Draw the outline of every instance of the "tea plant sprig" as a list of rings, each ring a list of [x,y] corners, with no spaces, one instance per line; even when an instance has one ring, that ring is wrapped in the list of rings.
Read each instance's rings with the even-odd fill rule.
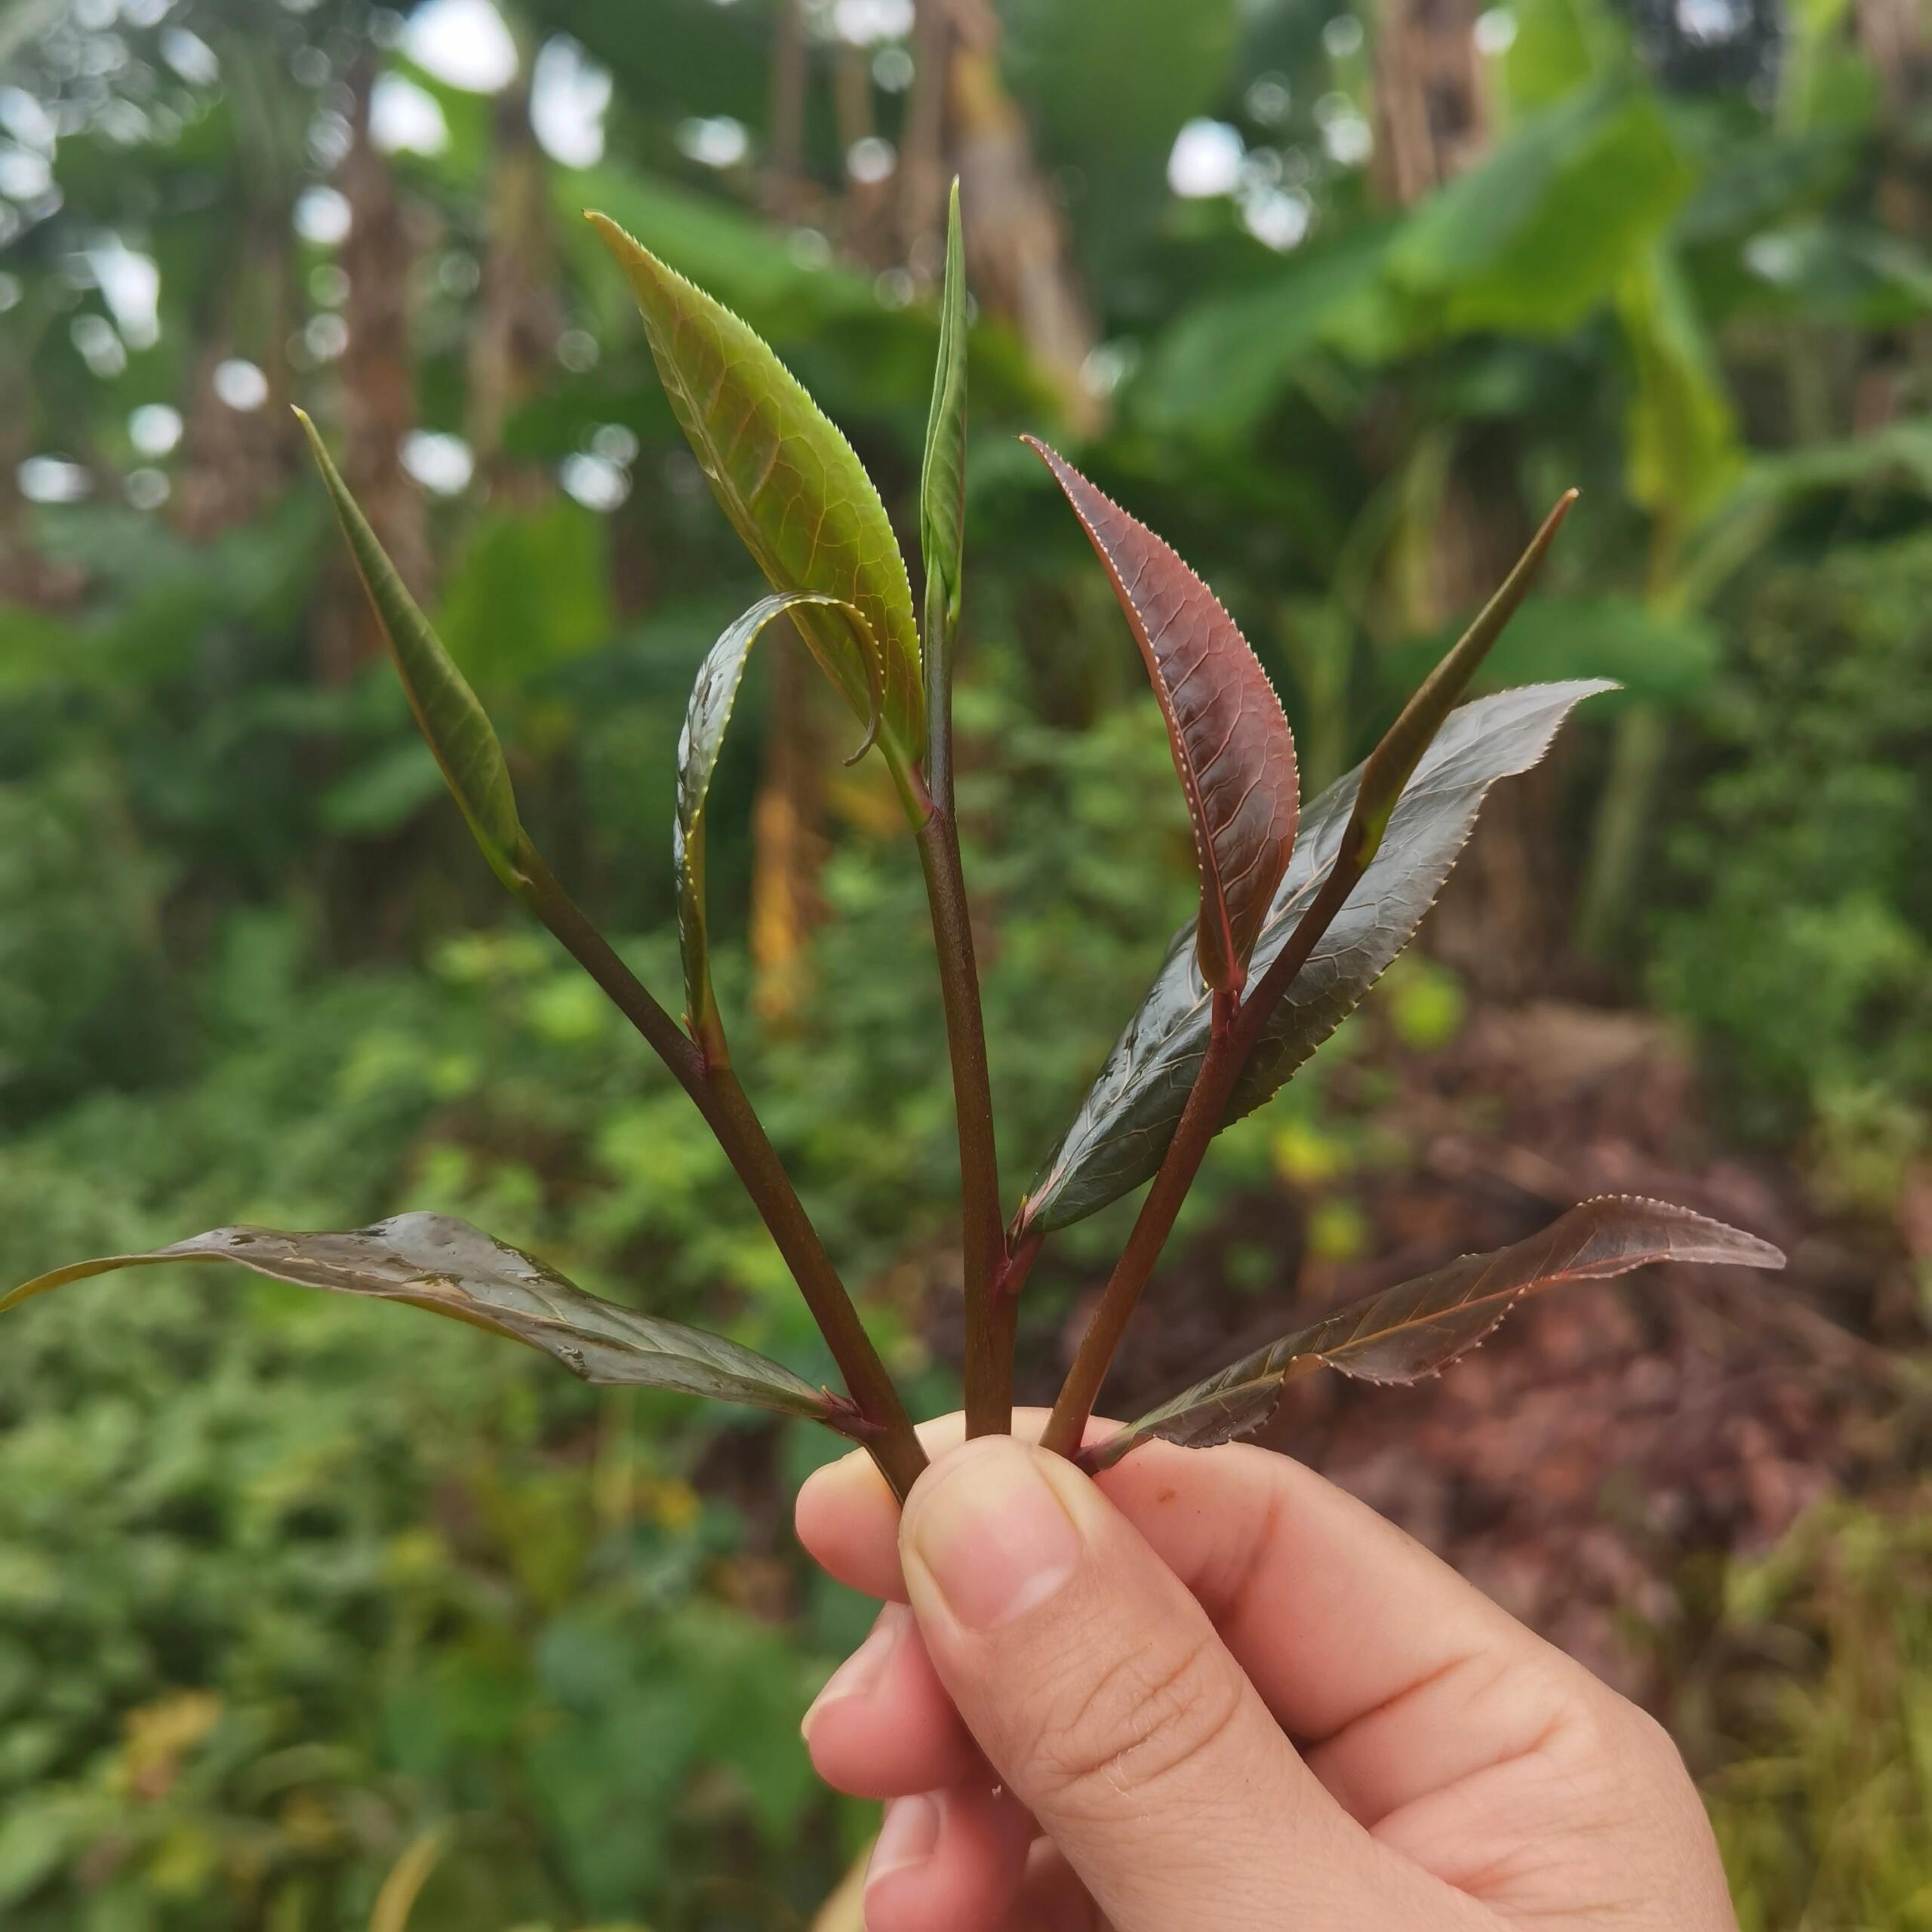
[[[1529,1293],[1663,1260],[1778,1267],[1783,1256],[1755,1238],[1666,1204],[1607,1196],[1574,1208],[1537,1236],[1490,1256],[1467,1257],[1300,1329],[1092,1445],[1082,1444],[1106,1371],[1215,1134],[1278,1091],[1408,943],[1453,866],[1491,784],[1536,764],[1572,708],[1604,683],[1544,684],[1460,703],[1484,656],[1527,592],[1575,495],[1562,498],[1506,582],[1361,765],[1303,808],[1290,724],[1258,661],[1215,596],[1171,548],[1043,443],[1028,437],[1079,520],[1112,583],[1161,706],[1193,829],[1201,903],[1010,1223],[1002,1216],[985,1033],[953,793],[952,689],[962,598],[968,329],[964,246],[956,183],[950,208],[938,355],[918,507],[924,596],[915,621],[909,574],[881,498],[850,446],[765,344],[742,321],[602,216],[589,217],[631,283],[671,408],[724,512],[772,588],[718,637],[697,676],[679,743],[674,843],[684,996],[682,1026],[636,978],[554,875],[521,825],[503,752],[481,705],[400,580],[306,414],[300,419],[417,719],[486,861],[625,1014],[692,1100],[746,1186],[823,1334],[846,1388],[829,1391],[731,1341],[587,1295],[543,1263],[448,1217],[409,1213],[345,1234],[220,1228],[161,1248],[57,1268],[0,1298],[0,1312],[66,1282],[128,1267],[214,1260],[324,1291],[401,1301],[520,1340],[585,1379],[712,1396],[817,1421],[863,1445],[902,1498],[926,1460],[903,1401],[737,1074],[710,971],[705,858],[709,787],[754,643],[783,617],[864,728],[858,752],[882,757],[917,842],[930,906],[955,1096],[961,1174],[964,1402],[969,1434],[1010,1429],[1017,1297],[1050,1235],[1152,1180],[1046,1427],[1046,1444],[1099,1469],[1154,1438],[1198,1445],[1251,1433],[1271,1416],[1287,1386],[1318,1367],[1385,1383],[1435,1372],[1480,1341]]]

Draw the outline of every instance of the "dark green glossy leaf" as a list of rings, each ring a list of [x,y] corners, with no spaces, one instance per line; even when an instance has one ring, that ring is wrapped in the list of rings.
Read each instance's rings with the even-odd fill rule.
[[[967,292],[958,183],[954,180],[949,200],[946,266],[940,307],[940,334],[921,483],[920,529],[925,581],[922,642],[928,744],[934,747],[936,765],[945,755],[939,748],[949,746],[953,650],[961,601],[968,358]]]
[[[514,890],[519,884],[518,853],[524,838],[500,743],[479,701],[406,589],[334,464],[312,420],[297,411],[355,564],[389,646],[417,721],[485,856],[500,877]]]
[[[1431,195],[1406,219],[1384,262],[1385,279],[1420,340],[1484,332],[1554,339],[1569,334],[1611,297],[1623,274],[1662,235],[1696,180],[1666,116],[1649,92],[1614,83],[1580,88],[1548,108],[1525,117],[1475,166]]]
[[[1137,417],[1155,432],[1205,443],[1247,442],[1262,436],[1273,420],[1275,405],[1298,374],[1317,354],[1332,352],[1356,362],[1372,361],[1390,352],[1392,335],[1380,278],[1391,230],[1380,223],[1309,242],[1278,275],[1230,291],[1210,285],[1182,309],[1152,346],[1145,373],[1128,392]]]
[[[687,992],[687,1023],[695,1038],[715,1055],[722,1056],[723,1040],[709,971],[703,813],[711,782],[752,646],[768,625],[779,616],[832,601],[808,593],[769,595],[740,616],[719,638],[707,656],[694,681],[678,749],[678,793],[672,850],[678,875],[679,931]],[[873,709],[866,738],[854,755],[854,760],[869,748],[878,726],[880,691],[875,665],[872,688]],[[866,620],[854,606],[838,607],[863,631]]]
[[[1783,1253],[1755,1237],[1683,1208],[1635,1197],[1605,1196],[1581,1204],[1536,1235],[1492,1254],[1463,1257],[1431,1273],[1349,1305],[1238,1361],[1095,1445],[1082,1459],[1094,1469],[1109,1467],[1145,1441],[1158,1438],[1191,1447],[1212,1446],[1253,1432],[1272,1416],[1287,1382],[1327,1366],[1359,1380],[1400,1385],[1439,1371],[1485,1339],[1524,1296],[1568,1281],[1607,1279],[1659,1261],[1781,1269]]]
[[[1622,696],[1602,709],[1623,709],[1632,703],[1654,703],[1681,709],[1705,696],[1715,677],[1721,656],[1721,632],[1707,614],[1617,594],[1568,596],[1543,593],[1527,602],[1484,662],[1473,688],[1481,691],[1508,688],[1533,680],[1602,676],[1616,679]],[[1412,686],[1439,657],[1442,639],[1423,638],[1389,647],[1381,660],[1390,684]]]
[[[919,758],[926,736],[919,648],[906,570],[880,497],[850,445],[765,343],[742,321],[663,263],[608,218],[592,214],[592,223],[629,278],[642,313],[648,341],[675,416],[721,507],[776,591],[814,594],[830,600],[826,608],[798,612],[798,626],[823,668],[863,720],[872,709],[866,654],[875,643],[883,657],[884,716],[880,738],[897,771]],[[869,631],[869,639],[831,605],[857,607]]]
[[[66,1283],[129,1267],[217,1260],[234,1263],[272,1278],[335,1293],[405,1303],[512,1338],[550,1356],[582,1380],[592,1383],[645,1386],[721,1399],[825,1421],[835,1414],[832,1398],[777,1364],[725,1339],[639,1313],[586,1294],[543,1263],[454,1217],[411,1212],[348,1232],[291,1233],[251,1227],[220,1228],[152,1251],[82,1261],[37,1277],[0,1299],[0,1313]]]
[[[1300,799],[1294,740],[1278,699],[1251,648],[1208,587],[1161,538],[1119,507],[1055,452],[1032,437],[1023,438],[1048,466],[1100,557],[1141,654],[1162,712],[1192,823],[1202,891],[1196,944],[1201,974],[1216,990],[1238,994],[1276,888],[1287,869],[1295,839]]]
[[[1453,712],[1420,759],[1389,822],[1380,849],[1277,1009],[1236,1090],[1227,1118],[1239,1119],[1269,1099],[1351,1011],[1411,937],[1454,863],[1492,783],[1531,768],[1543,758],[1564,718],[1581,699],[1614,687],[1601,680],[1535,685],[1480,699]],[[1092,1214],[1153,1174],[1179,1119],[1209,1039],[1212,998],[1198,970],[1192,925],[1177,934],[1152,988],[1112,1051],[1072,1124],[1030,1191],[1022,1214],[1026,1226],[1048,1232]],[[1363,771],[1358,768],[1326,791],[1303,812],[1297,845],[1251,959],[1258,978],[1288,941],[1339,857]]]

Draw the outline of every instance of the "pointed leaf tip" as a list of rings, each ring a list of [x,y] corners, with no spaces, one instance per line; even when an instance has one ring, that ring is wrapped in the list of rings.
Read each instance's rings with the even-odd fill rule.
[[[79,1263],[35,1278],[0,1300],[0,1312],[67,1282],[129,1268],[186,1262],[228,1262],[275,1280],[334,1293],[403,1303],[509,1337],[548,1355],[581,1379],[593,1383],[650,1387],[731,1401],[786,1414],[830,1422],[835,1407],[827,1395],[777,1363],[724,1338],[648,1315],[588,1294],[548,1265],[457,1219],[433,1214],[412,1212],[348,1232],[299,1233],[251,1227],[219,1228],[157,1250]]]
[[[884,698],[881,742],[897,770],[918,758],[924,748],[925,719],[919,644],[906,568],[879,494],[848,442],[768,346],[743,320],[664,263],[608,217],[594,211],[589,218],[629,281],[643,318],[646,338],[674,414],[727,518],[776,592],[820,598],[822,607],[798,612],[798,626],[818,663],[863,721],[871,709],[863,641],[843,611],[858,609],[882,656]]]
[[[1257,972],[1275,967],[1308,920],[1307,949],[1244,1073],[1228,1118],[1238,1118],[1274,1093],[1355,1004],[1410,939],[1454,864],[1492,782],[1538,763],[1563,718],[1580,698],[1615,687],[1604,679],[1528,687],[1455,709],[1476,669],[1523,599],[1578,492],[1572,488],[1561,497],[1503,585],[1415,694],[1365,761],[1309,808],[1286,878],[1266,915],[1254,959]],[[1023,1206],[1023,1224],[1047,1231],[1089,1214],[1153,1173],[1171,1137],[1205,1046],[1212,1009],[1205,965],[1196,973],[1177,939],[1160,974]]]
[[[294,413],[302,425],[359,576],[376,614],[417,721],[482,853],[500,878],[515,891],[521,885],[518,856],[525,843],[509,771],[499,740],[482,706],[408,591],[338,471],[316,426],[299,407]]]
[[[1367,1382],[1403,1385],[1439,1372],[1486,1340],[1521,1299],[1567,1281],[1607,1280],[1657,1262],[1780,1269],[1785,1257],[1774,1246],[1743,1231],[1673,1204],[1639,1197],[1599,1196],[1572,1208],[1538,1234],[1491,1254],[1463,1256],[1429,1274],[1352,1303],[1252,1354],[1082,1452],[1081,1462],[1091,1470],[1109,1467],[1145,1442],[1158,1438],[1191,1447],[1209,1447],[1252,1433],[1272,1417],[1287,1382],[1324,1366]]]
[[[951,795],[951,703],[955,640],[961,608],[968,363],[967,292],[958,184],[955,177],[949,195],[944,277],[940,297],[939,340],[920,485],[920,540],[925,578],[921,644],[928,752],[928,775],[934,798],[949,806]]]
[[[1268,1100],[1346,1017],[1414,935],[1453,866],[1494,782],[1531,770],[1546,752],[1563,721],[1581,700],[1611,688],[1603,680],[1528,686],[1485,697],[1457,709],[1427,746],[1392,816],[1382,845],[1275,1011],[1241,1079],[1227,1118],[1238,1119]],[[1022,1226],[1048,1232],[1089,1215],[1153,1174],[1174,1132],[1210,1037],[1213,1000],[1198,969],[1191,929],[1176,934],[1158,974],[1028,1194]],[[1266,972],[1295,937],[1352,838],[1364,768],[1357,768],[1311,802],[1251,963],[1257,976]]]
[[[1444,721],[1462,698],[1483,661],[1525,598],[1579,493],[1573,486],[1559,498],[1504,581],[1456,644],[1416,691],[1363,766],[1355,813],[1342,849],[1341,864],[1358,870],[1373,860],[1398,798]]]
[[[1294,740],[1278,696],[1244,638],[1209,588],[1165,542],[1125,512],[1051,448],[1032,435],[1023,438],[1054,476],[1106,569],[1145,663],[1164,718],[1192,823],[1203,890],[1196,947],[1202,978],[1212,990],[1237,992],[1294,846],[1300,803]]]

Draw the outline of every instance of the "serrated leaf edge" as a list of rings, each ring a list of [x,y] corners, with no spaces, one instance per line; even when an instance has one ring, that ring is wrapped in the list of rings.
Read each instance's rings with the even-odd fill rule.
[[[600,233],[608,248],[613,235],[634,249],[658,272],[681,288],[715,308],[760,343],[796,398],[803,403],[848,455],[885,529],[892,534],[891,553],[897,570],[897,585],[903,590],[913,655],[911,681],[915,691],[924,691],[923,657],[909,571],[881,497],[851,441],[761,334],[740,314],[657,256],[614,219],[596,211],[586,210],[584,217]],[[655,347],[660,334],[648,312],[640,306],[640,318]],[[657,353],[660,377],[666,367],[677,367],[666,346]],[[679,385],[689,402],[696,403],[695,397],[680,376]],[[696,419],[702,422],[702,411],[695,411]],[[714,461],[719,459],[714,445]],[[834,602],[850,602],[835,597]]]

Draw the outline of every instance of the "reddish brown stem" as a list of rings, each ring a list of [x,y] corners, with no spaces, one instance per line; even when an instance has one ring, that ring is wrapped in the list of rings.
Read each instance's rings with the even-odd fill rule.
[[[526,903],[654,1048],[703,1116],[751,1196],[826,1341],[864,1425],[865,1447],[902,1501],[927,1461],[902,1401],[763,1128],[729,1065],[712,1063],[623,964],[532,850],[526,847],[518,856]]]
[[[996,1376],[1007,1398],[1009,1429],[1020,1295],[1045,1238],[1043,1232],[1034,1229],[1008,1245],[1004,1260],[994,1277],[989,1317]]]
[[[930,799],[918,835],[934,931],[953,1083],[961,1168],[965,1346],[964,1365],[965,1426],[969,1436],[1010,1432],[1011,1420],[1011,1352],[995,1333],[993,1281],[1007,1260],[1000,1207],[995,1133],[980,989],[955,821],[949,808]]]
[[[1211,1041],[1182,1116],[1055,1406],[1043,1443],[1069,1456],[1078,1450],[1094,1401],[1135,1306],[1211,1140],[1223,1124],[1241,1072],[1278,1006],[1374,857],[1399,798],[1436,731],[1528,590],[1577,493],[1571,489],[1558,501],[1518,563],[1472,625],[1411,698],[1361,768],[1352,809],[1334,863],[1316,897],[1284,947],[1244,998],[1218,992],[1214,995]]]
[[[1069,1457],[1078,1451],[1100,1388],[1136,1306],[1225,1112],[1245,1057],[1229,1033],[1211,1038],[1179,1124],[1055,1403],[1041,1440],[1043,1446]]]
[[[1360,878],[1363,869],[1343,859],[1333,866],[1317,897],[1277,958],[1238,1005],[1229,1011],[1217,995],[1214,1032],[1176,1131],[1064,1383],[1041,1440],[1044,1446],[1069,1457],[1078,1452],[1102,1384],[1210,1144],[1222,1125],[1243,1068],[1263,1035],[1272,1014]]]

